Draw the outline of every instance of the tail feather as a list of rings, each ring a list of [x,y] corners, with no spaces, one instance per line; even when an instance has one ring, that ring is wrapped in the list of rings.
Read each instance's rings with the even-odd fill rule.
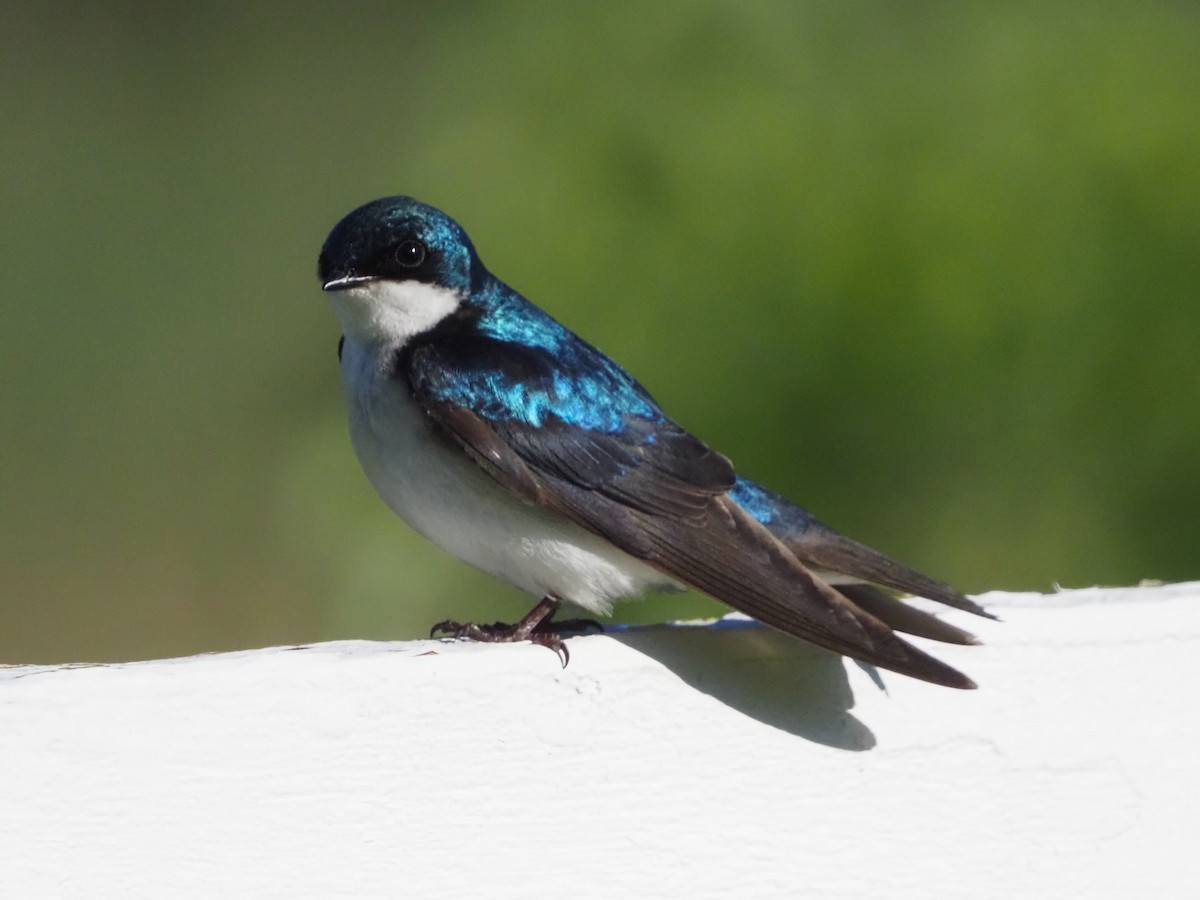
[[[746,479],[739,479],[729,494],[739,505],[765,527],[803,564],[812,568],[858,608],[894,629],[909,634],[955,644],[977,644],[978,640],[971,634],[890,595],[875,585],[925,598],[990,619],[997,618],[945,583],[922,574],[867,546],[842,535],[827,526],[806,510]]]
[[[916,636],[944,642],[965,645],[974,645],[979,643],[978,639],[972,634],[890,595],[881,589],[869,584],[839,584],[834,588],[852,601],[856,606],[879,619],[897,631]]]
[[[946,584],[917,572],[866,546],[823,526],[810,528],[801,535],[777,535],[799,559],[807,564],[922,597],[990,619],[996,618],[980,606]]]

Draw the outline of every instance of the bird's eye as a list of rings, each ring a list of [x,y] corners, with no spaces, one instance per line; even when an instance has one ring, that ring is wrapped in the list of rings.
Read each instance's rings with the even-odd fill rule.
[[[399,265],[408,268],[415,268],[422,264],[426,255],[426,248],[420,241],[410,239],[399,244],[395,251],[395,257]]]

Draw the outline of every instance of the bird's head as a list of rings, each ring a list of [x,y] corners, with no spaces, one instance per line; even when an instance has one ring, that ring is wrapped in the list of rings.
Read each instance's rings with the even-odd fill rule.
[[[460,308],[470,297],[473,285],[486,274],[466,233],[455,221],[436,209],[403,195],[376,200],[357,208],[338,223],[327,238],[319,256],[318,275],[324,290],[330,293],[336,315],[348,337],[371,343],[404,343],[408,338],[431,328]]]

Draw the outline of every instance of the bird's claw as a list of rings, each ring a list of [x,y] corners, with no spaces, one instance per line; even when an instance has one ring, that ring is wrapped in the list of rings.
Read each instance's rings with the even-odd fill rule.
[[[431,628],[430,637],[435,638],[440,634],[453,639],[489,643],[513,643],[527,640],[532,643],[545,647],[557,655],[565,669],[569,661],[570,654],[562,635],[555,630],[536,630],[528,634],[521,633],[522,629],[518,626],[495,623],[491,625],[481,625],[473,623],[460,623],[450,619],[436,624]],[[571,621],[563,625],[572,625]]]
[[[589,632],[604,633],[604,625],[593,619],[579,618],[557,621],[544,620],[534,630],[534,634],[556,634],[563,637],[583,635]]]
[[[435,624],[430,631],[430,638],[443,634],[452,638],[479,642],[498,643],[529,641],[552,650],[558,656],[564,669],[569,661],[570,655],[563,636],[585,633],[593,629],[603,632],[603,628],[598,622],[588,619],[575,619],[553,623],[553,615],[560,604],[554,598],[546,597],[523,619],[514,625],[497,622],[490,625],[483,625],[446,620]]]
[[[498,622],[488,625],[482,625],[474,623],[462,623],[452,620],[445,620],[432,626],[430,633],[430,638],[436,638],[440,633],[451,638],[487,642],[496,642],[513,641],[523,639],[514,635],[517,627]]]

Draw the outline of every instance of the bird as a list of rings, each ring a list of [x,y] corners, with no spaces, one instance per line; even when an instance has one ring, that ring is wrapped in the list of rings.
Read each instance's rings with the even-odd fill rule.
[[[802,507],[738,474],[730,460],[674,421],[628,371],[487,270],[465,230],[446,213],[405,195],[372,200],[348,213],[330,232],[319,253],[318,276],[341,328],[338,355],[352,446],[367,478],[386,505],[413,529],[461,560],[539,599],[529,613],[514,625],[441,622],[433,632],[480,641],[532,641],[554,649],[567,664],[566,637],[584,620],[554,621],[564,602],[599,617],[610,615],[613,603],[657,590],[695,589],[776,630],[873,666],[946,687],[974,689],[972,679],[901,637],[897,632],[954,644],[978,644],[974,635],[895,596],[908,593],[991,619],[991,614],[959,592],[831,529]]]

